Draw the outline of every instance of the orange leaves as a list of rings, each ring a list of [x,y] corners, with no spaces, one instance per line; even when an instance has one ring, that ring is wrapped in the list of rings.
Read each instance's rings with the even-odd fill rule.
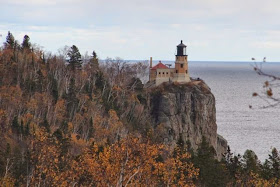
[[[136,102],[136,103],[140,104],[140,103],[139,99],[138,99],[136,94],[131,94],[130,99],[132,102]]]
[[[258,96],[258,93],[255,92],[251,95],[254,97]]]
[[[36,139],[32,141],[31,152],[31,159],[34,165],[34,169],[32,171],[30,186],[35,186],[43,182],[46,186],[62,186],[59,184],[65,184],[67,177],[63,171],[61,167],[62,163],[66,163],[66,157],[61,155],[60,148],[60,144],[56,141],[43,130],[37,130]]]
[[[4,87],[0,87],[0,102],[4,105],[19,106],[19,105],[21,102],[22,92],[20,88],[21,87],[15,86],[8,87],[6,86],[2,86]]]
[[[119,117],[117,115],[116,111],[111,109],[109,111],[109,121],[110,119],[109,123],[111,123],[111,124],[119,121]]]
[[[0,186],[7,187],[11,187],[15,186],[15,179],[14,179],[10,177],[6,177],[4,178],[0,178]]]
[[[90,180],[94,181],[94,184],[98,186],[125,186],[128,184],[132,186],[144,185],[145,186],[170,185],[181,185],[179,186],[193,185],[192,179],[198,176],[198,170],[193,167],[193,165],[187,162],[190,156],[188,153],[179,158],[172,158],[171,154],[168,156],[168,150],[165,146],[161,145],[152,144],[148,141],[144,142],[137,138],[131,136],[119,141],[119,142],[103,148],[102,152],[95,143],[91,151],[87,151],[81,158],[81,164],[82,168],[86,169],[90,175],[89,181]]]
[[[273,178],[269,180],[263,179],[263,178],[259,176],[260,175],[252,172],[251,171],[248,182],[242,185],[243,187],[243,185],[248,186],[264,187],[279,186],[280,184],[280,182],[275,178]]]
[[[269,82],[267,81],[265,81],[264,84],[265,87],[268,87],[269,86]]]
[[[86,141],[84,139],[80,138],[81,137],[77,134],[71,134],[71,140],[72,140],[74,144],[78,145],[80,147],[84,147],[86,145]]]
[[[121,87],[117,85],[114,85],[112,88],[113,91],[118,91],[116,92],[121,91],[122,91]]]
[[[109,117],[103,117],[99,115],[96,115],[94,118],[94,125],[93,123],[94,131],[94,137],[95,141],[101,143],[101,142],[106,143],[109,141],[111,142],[115,142],[116,141],[127,134],[125,128],[123,124],[120,120],[115,110],[109,110]]]
[[[5,110],[1,109],[0,110],[0,121],[4,120],[5,117],[6,119],[7,113]]]
[[[23,123],[28,123],[33,117],[33,115],[29,113],[26,113],[22,118],[22,120],[25,122]]]
[[[270,87],[266,92],[267,96],[271,97],[273,95],[272,90]]]
[[[54,112],[56,117],[57,123],[62,123],[62,122],[66,116],[66,107],[65,100],[63,99],[59,99],[56,104],[55,107]]]

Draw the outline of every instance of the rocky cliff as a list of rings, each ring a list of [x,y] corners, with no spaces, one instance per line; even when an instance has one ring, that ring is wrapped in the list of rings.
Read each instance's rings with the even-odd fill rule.
[[[193,81],[185,84],[167,83],[155,88],[151,91],[150,106],[151,114],[157,138],[169,144],[174,145],[181,135],[184,142],[190,144],[193,149],[196,150],[201,142],[203,135],[215,149],[217,154],[217,158],[221,158],[222,153],[226,152],[227,141],[217,134],[215,98],[210,89],[203,81]]]

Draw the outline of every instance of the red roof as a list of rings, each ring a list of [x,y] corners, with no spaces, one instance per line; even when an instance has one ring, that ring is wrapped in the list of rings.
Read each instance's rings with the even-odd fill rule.
[[[152,70],[159,69],[168,69],[168,67],[160,62],[158,64],[151,68]]]

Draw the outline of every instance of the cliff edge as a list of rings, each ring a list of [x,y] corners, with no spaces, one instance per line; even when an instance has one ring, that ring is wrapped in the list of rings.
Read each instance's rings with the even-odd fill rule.
[[[217,134],[215,98],[210,89],[202,80],[182,84],[170,83],[165,83],[157,87],[152,89],[150,97],[150,110],[157,138],[166,143],[173,145],[175,145],[180,136],[185,143],[187,143],[196,151],[204,136],[211,146],[215,149],[217,158],[221,160],[222,154],[226,152],[227,142],[223,137]]]

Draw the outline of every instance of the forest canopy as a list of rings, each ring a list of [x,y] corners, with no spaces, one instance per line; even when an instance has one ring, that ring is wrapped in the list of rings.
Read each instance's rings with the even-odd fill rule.
[[[264,186],[279,185],[280,172],[279,168],[280,162],[279,152],[274,148],[267,159],[262,165],[252,150],[247,150],[243,156],[232,154],[229,148],[221,161],[217,161],[212,148],[204,139],[195,154],[188,145],[180,141],[172,148],[155,140],[155,133],[148,119],[147,107],[148,97],[143,82],[149,67],[146,62],[128,63],[120,58],[100,60],[97,52],[93,50],[91,56],[81,55],[77,46],[66,47],[57,54],[52,54],[31,43],[32,39],[26,34],[21,42],[17,41],[11,32],[8,32],[6,40],[0,49],[0,180],[0,186],[136,186],[140,185],[149,186],[228,186],[243,185]]]

